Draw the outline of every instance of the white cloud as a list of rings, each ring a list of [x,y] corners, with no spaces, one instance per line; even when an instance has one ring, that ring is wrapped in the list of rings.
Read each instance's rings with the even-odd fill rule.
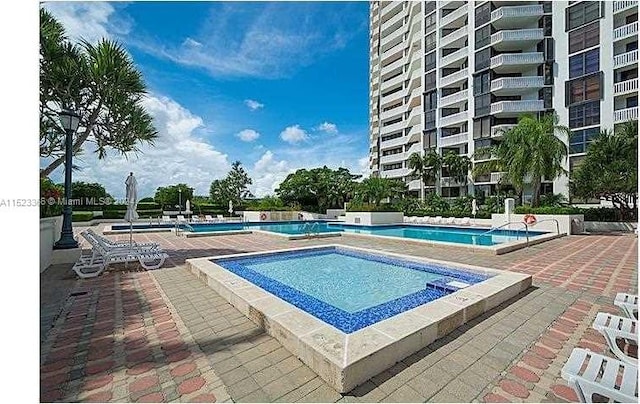
[[[133,171],[138,181],[140,197],[153,196],[157,187],[181,183],[185,183],[194,188],[197,195],[208,195],[210,183],[214,179],[224,177],[230,168],[227,155],[215,149],[213,145],[198,136],[198,132],[204,130],[202,119],[168,97],[152,95],[143,100],[144,108],[153,116],[158,135],[154,146],[144,145],[140,147],[141,151],[137,156],[132,154],[126,157],[110,151],[106,159],[98,160],[94,150],[93,144],[85,143],[85,153],[73,160],[81,169],[73,173],[74,181],[97,182],[103,184],[108,192],[115,197],[123,197],[125,193],[124,180],[129,172]],[[58,168],[54,173],[53,180],[62,183],[63,169]]]
[[[320,131],[322,131],[328,134],[337,134],[338,130],[337,125],[334,124],[329,122],[323,122],[323,123],[319,125],[316,129]]]
[[[255,130],[249,129],[245,129],[236,134],[236,136],[240,138],[243,141],[247,142],[251,142],[259,138],[260,137],[260,133],[256,132]]]
[[[103,38],[110,38],[115,34],[127,35],[131,30],[132,22],[123,14],[117,14],[116,9],[112,3],[104,2],[47,2],[42,5],[64,26],[69,37],[73,40],[83,39],[89,42],[94,43]]]
[[[290,126],[284,129],[280,134],[280,138],[285,141],[289,143],[294,144],[308,139],[309,137],[307,132],[299,127],[299,125],[293,125],[295,126]]]
[[[254,164],[253,168],[249,172],[252,178],[253,183],[250,187],[254,195],[261,197],[266,195],[273,194],[275,190],[288,174],[294,171],[296,171],[289,166],[288,162],[282,160],[278,161],[270,150],[267,150]]]
[[[251,99],[248,99],[244,100],[245,105],[252,111],[255,111],[264,107],[264,104],[261,103],[257,101]]]

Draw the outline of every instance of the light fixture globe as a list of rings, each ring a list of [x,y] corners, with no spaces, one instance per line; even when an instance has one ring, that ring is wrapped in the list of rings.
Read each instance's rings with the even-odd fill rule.
[[[80,115],[73,111],[66,109],[62,109],[58,115],[63,129],[66,131],[70,131],[75,132],[79,125],[80,119]]]

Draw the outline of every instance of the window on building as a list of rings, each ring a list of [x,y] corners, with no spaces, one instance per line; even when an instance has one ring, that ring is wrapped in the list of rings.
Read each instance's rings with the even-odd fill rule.
[[[478,95],[490,92],[490,72],[487,71],[483,73],[475,75],[473,83],[474,83],[474,95]]]
[[[383,136],[381,139],[382,141],[386,141],[398,138],[403,136],[403,133],[401,132],[397,132],[392,134]]]
[[[638,78],[638,71],[635,67],[633,69],[621,72],[620,75],[620,80],[618,81],[624,81],[636,78]]]
[[[475,26],[476,28],[490,21],[491,19],[491,2],[486,2],[480,6],[475,9]]]
[[[437,57],[436,56],[436,51],[429,53],[425,56],[425,71],[428,71],[436,68],[436,61]]]
[[[425,18],[425,32],[429,32],[435,28],[437,20],[437,13],[432,13]]]
[[[393,163],[395,164],[391,164],[383,165],[383,171],[386,171],[398,169],[402,168],[402,163]]]
[[[586,52],[575,55],[569,58],[569,78],[573,78],[585,75],[599,71],[599,47]]]
[[[630,108],[637,107],[638,105],[638,96],[636,95],[637,96],[633,96],[626,99],[626,108]]]
[[[425,77],[425,90],[429,90],[436,87],[436,71],[432,71],[432,72],[426,74]]]
[[[441,137],[447,137],[455,135],[462,133],[460,128],[458,127],[454,128],[442,128],[441,131]]]
[[[435,130],[424,131],[424,143],[425,149],[435,148],[437,145],[437,131]]]
[[[393,94],[402,90],[404,88],[401,85],[397,87],[382,94],[383,97]]]
[[[425,13],[427,14],[435,10],[436,8],[436,1],[427,1],[425,5]]]
[[[567,106],[586,101],[597,100],[601,99],[602,94],[601,89],[602,73],[597,73],[589,76],[572,80],[567,82],[565,93],[567,96],[566,104]]]
[[[492,50],[490,47],[475,53],[475,71],[479,71],[490,67],[490,60],[492,56]]]
[[[425,110],[432,110],[437,108],[437,91],[432,91],[425,94]]]
[[[476,96],[474,102],[474,109],[476,115],[486,115],[490,113],[491,98],[491,94],[483,94],[485,95]]]
[[[436,33],[434,32],[425,37],[425,52],[435,49],[436,45]]]
[[[402,121],[402,117],[399,117],[394,119],[384,122],[382,125],[384,127],[389,126]]]
[[[550,15],[544,15],[540,21],[539,24],[539,28],[543,28],[543,35],[546,36],[552,36],[552,16]]]
[[[592,128],[572,131],[569,141],[569,153],[571,154],[582,153],[586,152],[589,144],[593,141],[600,131],[600,127],[594,127]]]
[[[426,112],[425,113],[425,128],[433,128],[435,127],[436,115],[436,110],[431,110]]]
[[[403,152],[403,148],[401,147],[396,148],[387,150],[384,150],[382,153],[383,156],[399,154]]]
[[[460,187],[442,187],[441,190],[442,197],[459,197],[460,195]],[[444,173],[443,176],[444,178]]]
[[[569,126],[571,129],[600,124],[600,101],[598,100],[569,107]]]
[[[630,52],[638,49],[638,41],[636,41],[626,44],[625,49],[626,52]]]
[[[596,22],[576,30],[569,33],[569,53],[575,53],[587,48],[593,47],[599,45],[599,30],[600,32],[599,22]]]
[[[599,1],[583,1],[566,9],[566,24],[565,31],[569,31],[573,29],[581,26],[598,19],[601,17],[601,6]]]
[[[491,117],[487,117],[479,119],[475,119],[473,125],[473,138],[476,139],[489,138],[491,135]]]
[[[485,46],[489,44],[492,32],[491,25],[488,25],[483,27],[476,30],[475,37],[475,46],[476,48],[480,48]]]

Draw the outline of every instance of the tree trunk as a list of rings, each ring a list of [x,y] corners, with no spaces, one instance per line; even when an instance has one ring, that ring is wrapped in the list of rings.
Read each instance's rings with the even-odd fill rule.
[[[65,155],[62,155],[49,164],[48,166],[40,171],[40,177],[42,178],[46,177],[50,174],[57,168],[64,163]],[[75,155],[81,148],[84,142],[88,139],[90,131],[86,130],[78,137],[73,145],[73,154]]]
[[[540,191],[541,183],[538,179],[538,181],[534,181],[532,184],[533,188],[533,192],[531,206],[534,207],[538,207],[540,198]]]

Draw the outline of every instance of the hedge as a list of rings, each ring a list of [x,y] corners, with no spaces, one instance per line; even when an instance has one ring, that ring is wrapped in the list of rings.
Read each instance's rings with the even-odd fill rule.
[[[397,212],[402,211],[398,207],[392,204],[383,204],[379,205],[364,203],[355,203],[351,202],[347,207],[347,212]]]
[[[533,208],[526,206],[519,206],[515,208],[515,213],[522,214],[530,213],[537,214],[562,215],[577,214],[584,214],[584,221],[609,222],[615,222],[619,221],[619,211],[613,208],[604,207],[592,208],[562,207],[541,207]]]
[[[421,217],[426,216],[435,217],[433,216],[452,217],[460,218],[464,217],[468,217],[472,218],[474,216],[469,213],[463,213],[451,211],[431,212],[433,211],[416,211],[405,216],[416,216]],[[484,211],[478,211],[474,218],[481,219],[491,219],[491,213]]]
[[[126,209],[122,210],[113,211],[105,210],[103,213],[103,218],[108,219],[123,219],[126,213]],[[163,215],[161,210],[137,210],[139,218],[159,217]]]
[[[72,221],[75,222],[84,222],[89,221],[93,219],[93,215],[92,212],[86,212],[81,211],[77,212],[72,212]]]

